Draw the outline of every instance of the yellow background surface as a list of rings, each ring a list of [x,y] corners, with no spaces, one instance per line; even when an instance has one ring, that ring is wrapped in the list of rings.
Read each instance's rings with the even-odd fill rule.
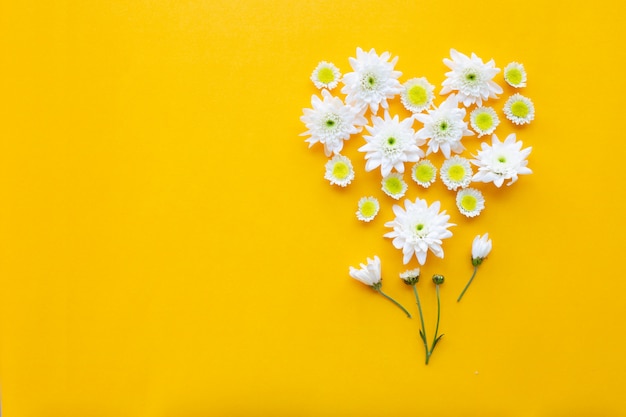
[[[137,416],[174,417],[227,416],[489,416],[603,417],[626,416],[624,233],[624,180],[625,6],[622,0],[586,2],[423,1],[225,1],[27,1],[0,2],[0,311],[2,412],[6,417]],[[398,55],[402,81],[424,75],[440,89],[450,48],[495,60],[499,68],[514,60],[524,63],[530,79],[523,92],[536,103],[536,121],[516,131],[506,119],[497,131],[501,138],[513,130],[533,151],[528,161],[534,172],[509,188],[484,187],[488,209],[472,222],[459,216],[452,195],[440,183],[422,194],[413,183],[408,196],[441,201],[456,224],[441,261],[429,255],[420,288],[431,335],[436,301],[429,277],[437,271],[448,278],[442,289],[442,341],[426,367],[417,333],[418,323],[348,276],[348,268],[378,253],[383,263],[384,288],[414,312],[412,293],[396,277],[404,268],[400,254],[382,234],[391,215],[391,201],[378,190],[379,173],[364,173],[359,136],[348,143],[346,153],[358,161],[356,182],[343,191],[322,179],[326,160],[319,145],[309,150],[299,134],[306,129],[299,119],[315,90],[308,77],[319,60],[333,61],[345,74],[357,46]],[[493,238],[495,248],[460,305],[455,300],[472,271],[468,258],[473,235],[486,232]],[[353,215],[359,196],[374,194],[382,201],[381,214],[371,225],[358,222]],[[472,152],[480,141],[470,138],[464,141]]]

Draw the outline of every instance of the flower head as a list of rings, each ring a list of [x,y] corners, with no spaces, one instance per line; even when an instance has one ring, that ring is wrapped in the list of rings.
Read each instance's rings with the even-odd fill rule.
[[[500,72],[500,69],[495,67],[495,63],[493,59],[485,64],[476,54],[472,53],[471,58],[451,48],[450,52],[451,60],[446,58],[442,62],[452,70],[446,73],[447,79],[442,83],[443,88],[440,94],[447,94],[453,91],[457,91],[459,98],[459,102],[462,102],[465,107],[475,104],[482,107],[482,101],[491,98],[497,98],[497,94],[501,94],[503,90],[498,84],[493,81],[494,76]]]
[[[325,169],[326,167],[325,178],[333,185],[338,185],[342,187],[349,185],[354,178],[354,170],[352,165],[350,159],[342,155],[337,154],[325,164]]]
[[[519,63],[515,62],[510,62],[504,69],[504,78],[507,83],[511,86],[516,88],[525,87],[527,79],[527,75],[523,65]]]
[[[473,176],[472,181],[479,182],[493,182],[497,187],[501,187],[505,180],[510,180],[507,185],[510,185],[517,181],[519,175],[531,174],[532,172],[527,166],[528,162],[526,158],[531,153],[532,147],[521,149],[524,144],[520,141],[516,141],[515,133],[508,135],[504,142],[500,142],[497,136],[493,133],[491,146],[486,143],[482,143],[482,148],[471,162],[478,167],[478,172]]]
[[[349,275],[353,278],[371,287],[375,288],[380,287],[382,278],[381,277],[381,264],[380,260],[378,256],[374,256],[374,259],[367,258],[367,264],[360,263],[360,270],[353,267],[349,267]]]
[[[343,80],[344,86],[341,92],[347,95],[346,102],[361,108],[370,108],[373,114],[377,113],[379,106],[385,109],[388,108],[387,100],[402,92],[402,86],[398,80],[402,73],[393,69],[399,57],[394,58],[389,62],[390,52],[384,52],[379,56],[373,48],[368,52],[364,52],[361,48],[357,48],[356,52],[357,58],[348,58],[353,71],[344,75]]]
[[[446,160],[445,160],[441,168],[440,175],[442,180],[448,189],[455,191],[458,187],[465,188],[471,183],[473,173],[471,168],[470,161],[465,158],[457,156],[454,156]]]
[[[313,71],[310,78],[314,84],[318,89],[326,88],[330,90],[334,89],[338,84],[341,77],[341,74],[338,68],[333,64],[325,61],[321,61],[316,67]]]
[[[420,274],[420,268],[415,268],[417,269],[407,270],[405,271],[400,274],[400,278],[408,285],[412,285],[416,284],[419,280]]]
[[[485,206],[484,202],[485,202],[484,198],[482,194],[479,190],[472,188],[465,188],[458,191],[456,198],[456,203],[457,207],[462,214],[467,217],[474,217],[479,215]]]
[[[341,99],[332,96],[328,90],[324,89],[321,93],[323,97],[323,101],[316,95],[312,95],[312,105],[313,109],[303,109],[304,114],[300,119],[309,129],[300,136],[311,136],[306,140],[310,147],[319,142],[323,144],[326,156],[339,153],[343,148],[343,141],[349,139],[351,135],[360,132],[367,121],[359,110],[351,106],[344,104]]]
[[[434,274],[432,278],[432,281],[437,285],[443,284],[445,280],[445,277],[442,275],[438,274]]]
[[[428,82],[426,78],[422,77],[420,78],[414,78],[409,80],[403,84],[403,90],[401,93],[401,101],[406,109],[414,113],[422,112],[431,106],[434,98],[434,86]]]
[[[402,175],[398,173],[391,173],[383,178],[381,183],[383,192],[389,196],[397,200],[405,195],[408,185],[403,179]]]
[[[483,262],[481,261],[486,258],[490,252],[492,248],[492,241],[488,237],[488,233],[482,236],[478,235],[474,238],[472,245],[472,263],[476,266]]]
[[[445,157],[449,158],[452,152],[459,153],[465,149],[461,142],[462,137],[475,134],[468,127],[464,119],[467,110],[458,107],[458,102],[455,95],[450,95],[437,109],[429,110],[427,114],[417,114],[413,117],[425,125],[417,133],[417,138],[423,140],[429,139],[427,154],[435,153],[441,150]]]
[[[404,173],[404,162],[416,162],[423,156],[423,152],[418,146],[424,143],[416,138],[416,134],[412,127],[413,120],[410,118],[400,121],[397,115],[392,118],[386,110],[385,112],[384,119],[376,116],[372,117],[373,127],[365,126],[371,135],[363,135],[367,143],[359,148],[359,151],[366,152],[365,158],[367,161],[365,167],[366,171],[370,171],[380,166],[382,175],[387,176],[394,169],[400,173]]]
[[[356,212],[356,215],[358,219],[365,222],[369,222],[375,218],[379,211],[380,206],[378,200],[373,197],[362,197],[358,203],[358,208]]]
[[[479,107],[470,112],[470,123],[474,131],[478,133],[478,137],[482,137],[484,135],[492,134],[500,122],[498,117],[494,109],[490,107]]]
[[[534,118],[534,105],[530,99],[518,93],[510,97],[506,102],[504,106],[504,112],[507,118],[515,124],[518,125],[522,125],[530,123]]]
[[[425,188],[427,188],[434,183],[436,179],[437,169],[429,160],[423,159],[413,166],[411,178],[419,185]]]
[[[454,224],[448,223],[450,216],[444,211],[440,212],[440,204],[439,200],[428,206],[426,201],[418,198],[413,202],[405,200],[405,209],[398,205],[393,205],[393,211],[396,216],[394,220],[386,223],[385,226],[394,229],[383,236],[392,238],[394,247],[403,251],[403,263],[407,264],[414,255],[422,266],[425,262],[428,250],[438,257],[443,258],[444,254],[441,244],[443,239],[451,237],[452,233],[447,229]]]

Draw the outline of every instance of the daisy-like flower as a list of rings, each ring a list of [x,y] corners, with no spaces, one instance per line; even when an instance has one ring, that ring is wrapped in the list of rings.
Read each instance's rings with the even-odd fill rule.
[[[458,191],[456,198],[456,203],[457,207],[462,214],[467,217],[475,217],[479,215],[485,206],[484,202],[485,202],[484,198],[482,194],[479,190],[472,188],[465,188]]]
[[[441,168],[440,175],[442,180],[448,189],[454,191],[459,187],[464,188],[468,186],[471,183],[473,174],[469,159],[457,156],[454,156],[446,160],[445,160]]]
[[[425,125],[417,133],[417,138],[423,140],[429,139],[428,144],[428,149],[426,154],[435,153],[441,150],[445,157],[449,159],[451,152],[460,153],[465,149],[461,142],[463,136],[469,136],[475,134],[468,127],[464,119],[467,110],[458,107],[458,102],[455,95],[450,95],[437,109],[429,110],[427,114],[417,114],[413,117]]]
[[[426,201],[418,198],[413,202],[405,200],[405,209],[398,205],[393,205],[393,211],[396,217],[393,221],[387,222],[385,226],[394,229],[383,236],[392,238],[394,247],[403,251],[403,263],[407,264],[414,254],[420,265],[424,264],[429,250],[437,257],[443,258],[444,254],[441,244],[443,239],[451,237],[452,233],[447,229],[455,224],[448,223],[450,216],[444,211],[440,212],[440,204],[439,200],[429,206]]]
[[[478,235],[474,238],[472,246],[472,264],[474,268],[473,274],[461,293],[456,302],[460,302],[460,301],[472,282],[476,274],[479,267],[490,252],[492,248],[492,243],[490,239],[488,239],[488,233],[484,233],[486,234],[483,236]]]
[[[422,150],[418,146],[425,142],[418,139],[415,132],[412,127],[413,120],[410,118],[400,121],[397,115],[392,118],[386,110],[385,112],[384,119],[376,116],[372,117],[373,126],[365,126],[371,135],[363,135],[367,143],[359,148],[358,150],[362,152],[366,152],[365,158],[367,161],[365,167],[366,171],[370,171],[380,166],[382,176],[385,177],[394,169],[400,173],[404,173],[404,162],[416,162],[424,155]]]
[[[301,136],[311,136],[306,140],[311,148],[317,142],[324,144],[325,155],[338,154],[343,148],[343,142],[349,139],[352,134],[359,133],[367,122],[362,112],[351,106],[344,104],[342,100],[332,96],[328,90],[322,90],[323,101],[316,95],[312,95],[312,103],[313,109],[303,109],[304,115],[300,118],[309,130],[301,134]]]
[[[354,170],[352,165],[350,159],[345,156],[337,154],[325,164],[326,171],[324,178],[330,181],[331,185],[338,185],[342,187],[349,185],[354,178]]]
[[[411,177],[417,184],[425,188],[427,188],[436,181],[437,168],[428,160],[424,159],[419,162],[413,166],[412,173]]]
[[[517,181],[519,175],[531,174],[532,172],[527,166],[528,162],[526,158],[531,153],[532,147],[522,149],[523,143],[520,141],[516,141],[515,133],[508,135],[504,142],[500,142],[498,138],[494,133],[492,136],[492,146],[482,142],[482,148],[471,162],[478,167],[478,172],[473,176],[472,181],[479,182],[493,182],[497,187],[501,187],[505,180],[511,180],[506,185],[510,185]]]
[[[416,268],[416,269],[409,270],[403,271],[405,272],[400,273],[400,279],[404,281],[407,285],[412,285],[416,284],[419,280],[420,274],[420,268]]]
[[[392,98],[403,90],[402,86],[398,80],[402,73],[393,69],[399,57],[396,57],[389,61],[391,56],[389,52],[384,52],[379,57],[373,48],[368,52],[364,52],[361,48],[357,48],[356,52],[357,58],[350,57],[349,60],[353,71],[344,75],[343,80],[344,86],[341,92],[347,95],[346,102],[354,105],[360,108],[370,108],[373,114],[377,113],[379,106],[385,109],[389,108],[387,100]]]
[[[507,83],[511,86],[517,88],[526,87],[527,75],[523,65],[519,63],[515,62],[510,62],[504,69],[504,78]]]
[[[374,259],[367,258],[367,264],[360,263],[360,270],[353,267],[349,267],[349,275],[353,278],[367,285],[392,302],[397,306],[404,311],[408,318],[411,318],[410,313],[400,304],[381,290],[382,285],[381,266],[380,260],[378,256],[374,256]]]
[[[402,174],[396,173],[391,173],[383,178],[381,184],[383,192],[389,196],[397,200],[405,195],[406,191],[408,187],[407,183],[403,179]]]
[[[431,106],[434,98],[434,86],[428,82],[426,78],[422,77],[420,78],[414,78],[409,80],[403,84],[403,90],[401,93],[401,101],[406,109],[414,113],[422,112]]]
[[[358,219],[365,222],[369,222],[375,218],[379,211],[380,207],[379,203],[377,199],[373,197],[362,197],[358,203],[358,208],[356,212],[356,215]]]
[[[452,70],[445,74],[448,78],[442,83],[443,88],[440,94],[447,94],[453,91],[458,92],[459,100],[464,106],[468,107],[473,104],[482,105],[483,100],[487,100],[490,98],[498,98],[497,94],[501,94],[503,90],[498,84],[493,81],[494,76],[500,72],[500,69],[495,67],[495,63],[493,59],[485,64],[476,54],[472,53],[471,58],[451,48],[450,52],[451,60],[446,58],[442,62]]]
[[[478,137],[482,137],[484,135],[488,135],[493,133],[500,122],[498,117],[494,109],[490,107],[479,107],[470,112],[470,123],[474,131],[478,133]]]
[[[326,88],[330,90],[334,89],[338,84],[341,77],[341,74],[338,68],[334,64],[325,61],[321,61],[316,67],[313,71],[310,77],[315,86],[319,89]]]
[[[504,112],[507,118],[508,119],[517,125],[522,125],[530,123],[534,118],[534,105],[530,99],[518,93],[510,97],[506,102],[504,106]]]

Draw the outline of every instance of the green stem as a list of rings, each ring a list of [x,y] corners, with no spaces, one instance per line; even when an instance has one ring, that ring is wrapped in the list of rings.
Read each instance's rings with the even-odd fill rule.
[[[422,336],[423,336],[422,340],[424,345],[426,357],[426,364],[428,364],[430,354],[427,343],[427,339],[425,331],[425,325],[423,317],[420,299],[418,294],[417,289],[415,284],[412,285],[414,292],[414,293],[416,300],[420,317],[421,323]]]
[[[433,352],[438,338],[438,332],[440,320],[440,297],[439,286],[437,283],[436,287],[437,305],[437,319],[434,338],[433,337],[433,342],[430,350],[430,354],[431,356]]]
[[[411,318],[411,314],[399,303],[391,297],[384,293],[380,288],[376,288],[376,292],[377,291],[383,296],[392,302],[397,306],[406,314],[408,318]]]
[[[475,265],[474,267],[474,271],[470,279],[463,290],[459,297],[458,296],[457,302],[460,302],[463,296],[469,287],[473,280],[476,274],[478,269],[478,265]]]

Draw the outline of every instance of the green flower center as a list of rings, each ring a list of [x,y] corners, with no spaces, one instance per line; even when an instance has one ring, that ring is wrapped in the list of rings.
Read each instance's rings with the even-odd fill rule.
[[[439,125],[439,127],[441,131],[446,131],[448,129],[449,125],[447,121],[442,121]]]
[[[361,207],[360,211],[363,216],[363,217],[368,218],[374,216],[377,208],[375,203],[372,201],[366,201]]]
[[[334,81],[335,77],[333,72],[332,69],[326,67],[321,69],[320,69],[317,76],[319,81],[323,83],[327,84],[333,81]]]
[[[411,104],[418,106],[422,106],[426,104],[428,100],[428,95],[426,90],[423,86],[419,85],[414,85],[408,90],[407,95],[409,100]]]
[[[391,194],[393,195],[401,193],[403,189],[403,185],[401,180],[399,179],[401,178],[394,177],[390,177],[385,180],[385,190]]]
[[[452,165],[448,170],[448,175],[450,179],[456,182],[461,181],[465,176],[465,168],[461,165]]]
[[[334,164],[332,171],[333,176],[338,179],[342,180],[347,178],[349,176],[350,170],[349,166],[344,162],[339,161]]]
[[[477,204],[477,200],[475,196],[469,194],[462,196],[460,204],[462,208],[469,212],[474,211],[476,208]]]
[[[473,69],[469,69],[464,75],[465,81],[467,84],[471,85],[475,84],[480,81],[479,78],[478,74]]]
[[[431,166],[426,164],[423,164],[416,167],[415,176],[419,182],[426,183],[431,182],[435,174],[434,171],[434,167]]]
[[[513,85],[517,85],[521,83],[523,78],[523,75],[519,68],[512,68],[507,71],[507,72],[505,76],[506,80],[511,84]]]
[[[361,79],[361,86],[367,90],[374,90],[377,84],[377,79],[375,75],[370,73],[368,73],[363,75]]]
[[[485,113],[480,113],[476,116],[475,121],[476,126],[481,130],[483,131],[487,131],[492,128],[493,124],[493,119],[490,113],[484,112]]]
[[[511,109],[511,113],[515,116],[521,118],[525,118],[528,116],[529,112],[529,108],[525,102],[521,101],[517,101],[512,104]]]
[[[326,122],[326,126],[329,127],[333,127],[335,125],[335,121],[333,120],[327,120]]]
[[[417,224],[416,227],[416,231],[420,232],[424,229],[424,225],[422,224]]]
[[[387,144],[391,146],[392,146],[396,143],[396,139],[393,137],[389,137],[387,140]]]
[[[507,162],[506,161],[506,158],[503,156],[498,157],[498,162],[503,163]]]

